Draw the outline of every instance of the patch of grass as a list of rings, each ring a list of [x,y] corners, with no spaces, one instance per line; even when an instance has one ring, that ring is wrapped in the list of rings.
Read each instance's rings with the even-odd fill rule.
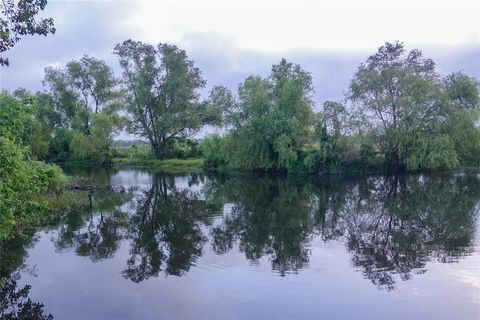
[[[199,172],[203,170],[204,159],[170,159],[162,160],[152,159],[118,158],[113,158],[113,166],[138,167],[148,168],[157,172],[174,173],[182,173]]]

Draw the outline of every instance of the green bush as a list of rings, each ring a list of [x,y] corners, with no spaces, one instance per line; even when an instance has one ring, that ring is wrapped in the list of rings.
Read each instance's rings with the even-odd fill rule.
[[[201,152],[204,159],[204,166],[208,168],[215,168],[226,165],[225,148],[225,139],[220,136],[221,135],[216,134],[212,134],[204,138],[200,145]]]
[[[112,158],[116,158],[121,159],[129,158],[131,154],[130,150],[131,152],[132,147],[115,147],[111,149],[111,154]]]
[[[54,197],[63,191],[66,181],[62,171],[59,167],[41,162],[30,160],[31,151],[24,134],[29,125],[30,113],[29,107],[21,104],[13,98],[6,96],[3,92],[0,96],[0,215],[0,242],[5,240],[15,235],[24,227],[28,225],[33,225],[40,219],[42,214],[52,209],[52,203],[44,200],[50,195]]]
[[[64,163],[69,161],[71,157],[70,146],[72,142],[73,136],[73,132],[65,129],[59,129],[49,142],[49,147],[48,154],[47,158],[48,162],[60,163]]]
[[[198,142],[194,140],[190,139],[179,138],[170,139],[165,147],[166,151],[165,153],[167,158],[176,159],[183,159],[196,158],[201,155],[201,151]]]

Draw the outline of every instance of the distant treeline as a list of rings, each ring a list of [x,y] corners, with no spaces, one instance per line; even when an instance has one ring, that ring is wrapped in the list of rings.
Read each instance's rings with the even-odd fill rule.
[[[386,43],[357,68],[342,101],[326,101],[317,113],[313,99],[312,75],[300,66],[283,59],[273,66],[269,77],[249,76],[239,85],[236,94],[221,85],[213,87],[207,99],[201,99],[199,92],[207,84],[201,72],[183,50],[172,44],[154,45],[128,40],[115,47],[114,54],[118,57],[122,71],[121,77],[115,77],[111,67],[101,60],[86,55],[61,67],[46,67],[43,84],[46,90],[33,94],[21,88],[12,93],[3,92],[0,108],[2,117],[14,117],[20,107],[31,116],[24,124],[31,158],[51,162],[81,162],[109,164],[119,151],[112,151],[112,147],[134,148],[148,143],[150,156],[158,159],[204,157],[206,167],[275,172],[341,172],[352,168],[363,170],[383,168],[398,170],[424,170],[454,168],[460,166],[478,166],[480,161],[480,140],[479,117],[480,112],[479,81],[461,72],[444,75],[438,73],[432,60],[423,57],[420,50],[407,51],[402,43]],[[113,142],[114,138],[122,129],[143,139],[133,142]],[[217,133],[204,137],[200,144],[190,138],[206,126],[214,128]]]

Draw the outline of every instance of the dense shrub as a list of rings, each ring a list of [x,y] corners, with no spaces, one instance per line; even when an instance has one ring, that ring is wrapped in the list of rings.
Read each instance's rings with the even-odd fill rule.
[[[226,164],[225,149],[225,139],[220,136],[221,135],[216,134],[212,134],[204,138],[201,143],[200,146],[203,158],[204,158],[204,166],[209,168],[213,168],[223,166]]]
[[[174,139],[170,139],[165,148],[166,149],[165,153],[168,158],[179,159],[183,159],[196,158],[200,156],[201,152],[199,144],[197,141],[189,139],[177,138]]]
[[[30,107],[22,104],[14,98],[2,93],[0,97],[0,216],[0,242],[12,236],[15,230],[27,224],[33,223],[44,211],[50,209],[42,199],[46,194],[59,193],[64,189],[65,178],[60,168],[56,166],[37,161],[30,160],[31,151],[28,144],[28,137],[22,128],[28,128],[31,120],[31,111]]]

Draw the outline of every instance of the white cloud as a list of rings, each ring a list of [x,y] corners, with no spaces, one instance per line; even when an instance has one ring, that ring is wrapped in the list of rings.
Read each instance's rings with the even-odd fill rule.
[[[479,34],[480,6],[477,2],[437,2],[433,0],[394,2],[396,1],[368,2],[363,1],[335,2],[318,1],[279,3],[273,0],[260,3],[250,0],[241,3],[233,1],[214,2],[196,1],[187,2],[133,1],[56,1],[50,0],[43,15],[54,17],[57,30],[56,35],[25,37],[7,54],[11,61],[11,66],[0,70],[0,87],[11,91],[22,86],[30,90],[42,90],[43,69],[49,65],[62,65],[85,54],[104,59],[120,74],[116,57],[112,53],[114,45],[129,38],[155,43],[162,42],[172,42],[184,49],[200,68],[208,82],[207,91],[212,85],[223,84],[233,89],[249,75],[268,75],[271,66],[283,57],[300,64],[313,74],[316,92],[315,99],[319,106],[325,99],[340,99],[359,63],[363,61],[386,41],[400,40],[405,42],[408,49],[417,48],[423,50],[426,57],[433,58],[438,64],[438,70],[443,73],[462,70],[475,77],[480,77],[480,38]]]
[[[127,24],[139,27],[142,40],[152,42],[174,42],[188,48],[190,44],[188,33],[216,33],[230,40],[239,48],[267,52],[288,50],[293,48],[351,51],[373,50],[386,41],[400,40],[412,45],[431,45],[454,46],[480,42],[480,5],[478,1],[469,2],[455,1],[445,2],[423,1],[384,1],[380,2],[354,1],[308,1],[304,2],[242,1],[204,2],[200,1],[182,2],[147,1],[139,3],[139,7],[132,15]]]

